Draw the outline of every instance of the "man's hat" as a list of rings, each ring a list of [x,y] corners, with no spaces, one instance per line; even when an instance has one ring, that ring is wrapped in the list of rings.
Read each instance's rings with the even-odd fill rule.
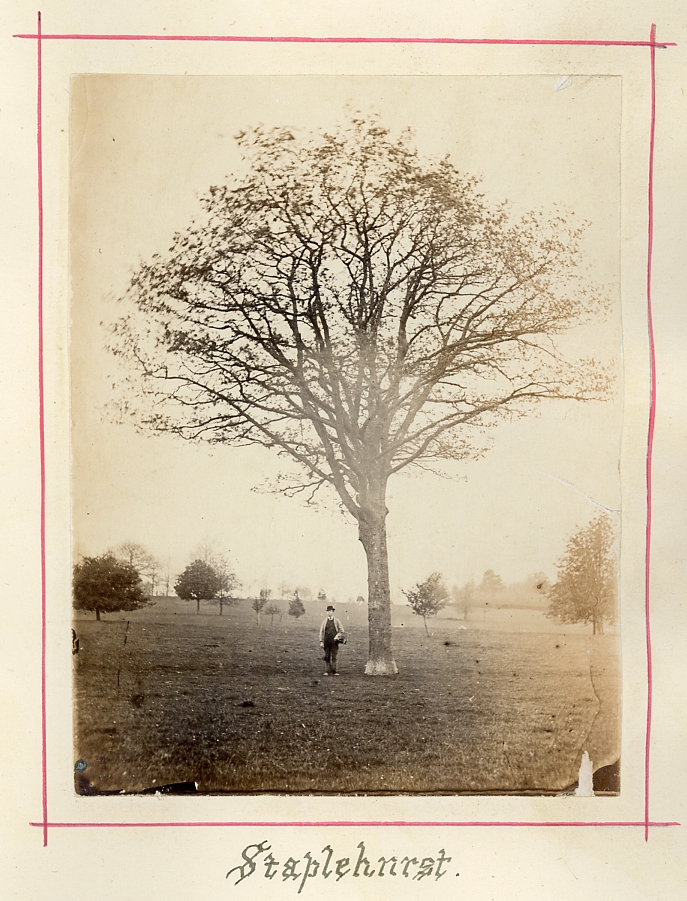
[[[328,605],[326,609],[328,611],[333,611],[335,610],[334,606],[330,605]]]

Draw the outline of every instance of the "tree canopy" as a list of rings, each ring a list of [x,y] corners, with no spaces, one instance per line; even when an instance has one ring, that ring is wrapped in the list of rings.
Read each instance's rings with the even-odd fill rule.
[[[615,536],[610,518],[606,515],[600,515],[572,535],[568,542],[566,550],[558,562],[558,580],[548,589],[549,607],[547,615],[566,623],[592,623],[593,634],[603,633],[605,624],[615,622],[617,611],[617,575],[616,558],[614,552]]]
[[[139,573],[132,565],[118,560],[111,553],[96,557],[85,557],[75,565],[73,577],[73,601],[75,609],[94,611],[99,621],[101,613],[135,610],[146,605],[148,601],[143,589]]]
[[[199,613],[200,600],[213,600],[220,591],[221,579],[214,567],[204,560],[196,559],[186,567],[182,574],[177,578],[174,588],[178,596],[184,600],[195,600],[197,604],[197,613]]]
[[[300,597],[297,589],[289,602],[288,614],[296,619],[305,614],[305,607]]]
[[[297,138],[289,128],[254,129],[237,136],[249,168],[243,180],[211,188],[203,201],[203,217],[175,237],[169,253],[139,267],[126,296],[130,309],[113,329],[112,349],[136,372],[122,406],[145,428],[211,442],[264,445],[291,459],[302,474],[285,477],[280,490],[311,499],[321,487],[329,487],[356,522],[368,562],[370,656],[366,673],[396,673],[391,646],[390,601],[385,523],[387,479],[409,466],[432,466],[437,460],[458,460],[484,451],[481,431],[505,415],[522,415],[543,398],[581,399],[599,396],[606,378],[594,360],[566,362],[552,338],[603,310],[606,301],[579,275],[579,246],[582,230],[557,213],[513,219],[505,207],[488,204],[475,178],[460,173],[449,159],[421,160],[408,132],[395,139],[378,121],[355,117],[342,131]]]

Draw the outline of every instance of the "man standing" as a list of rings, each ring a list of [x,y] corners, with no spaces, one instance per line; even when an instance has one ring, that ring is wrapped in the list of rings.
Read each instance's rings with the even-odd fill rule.
[[[324,674],[325,676],[334,675],[339,675],[336,670],[338,649],[339,645],[335,637],[344,631],[341,622],[334,616],[335,608],[331,605],[327,605],[327,616],[322,623],[319,635],[320,644],[324,649],[325,660],[327,665],[327,670]]]

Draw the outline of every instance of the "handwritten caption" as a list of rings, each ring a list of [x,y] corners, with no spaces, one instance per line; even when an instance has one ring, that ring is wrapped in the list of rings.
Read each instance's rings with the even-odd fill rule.
[[[399,877],[418,881],[428,878],[439,879],[447,873],[445,866],[453,859],[442,849],[433,857],[378,857],[373,868],[368,858],[364,842],[359,842],[357,860],[353,863],[356,855],[334,858],[334,849],[328,844],[320,852],[321,860],[316,858],[311,851],[306,851],[300,859],[290,856],[282,862],[275,857],[267,841],[247,845],[242,852],[242,861],[227,872],[226,878],[236,877],[235,886],[262,870],[263,877],[272,880],[279,877],[285,883],[298,884],[298,895],[310,879],[327,879],[333,875],[335,883],[346,877]]]

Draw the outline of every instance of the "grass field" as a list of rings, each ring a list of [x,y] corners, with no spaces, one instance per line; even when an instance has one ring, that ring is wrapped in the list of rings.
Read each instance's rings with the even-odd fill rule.
[[[557,792],[575,783],[583,748],[588,749],[595,764],[610,763],[617,740],[619,691],[617,638],[559,632],[504,632],[460,628],[457,622],[433,620],[428,639],[418,618],[402,615],[393,635],[399,676],[391,678],[364,677],[367,646],[366,607],[337,608],[352,637],[339,654],[340,677],[326,677],[317,635],[320,616],[256,621],[246,601],[227,609],[221,618],[214,607],[197,614],[187,605],[170,600],[141,611],[104,617],[102,623],[81,614],[75,624],[82,648],[74,659],[75,721],[75,757],[87,766],[80,775],[82,791],[138,791],[172,783],[197,782],[199,792],[506,793]]]

